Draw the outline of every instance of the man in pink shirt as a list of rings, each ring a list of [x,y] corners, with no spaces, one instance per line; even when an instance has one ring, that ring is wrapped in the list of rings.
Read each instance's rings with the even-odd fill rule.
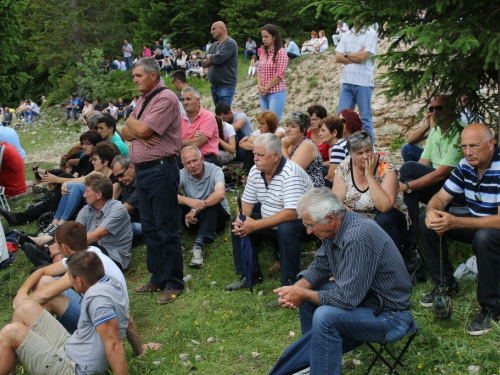
[[[203,156],[205,161],[210,162],[215,164],[217,159],[219,140],[219,133],[214,114],[201,107],[200,102],[200,94],[196,88],[189,86],[182,90],[182,103],[186,112],[182,117],[182,146],[195,146],[199,148]]]

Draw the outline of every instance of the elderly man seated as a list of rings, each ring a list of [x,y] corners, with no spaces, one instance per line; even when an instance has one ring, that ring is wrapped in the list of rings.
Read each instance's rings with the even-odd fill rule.
[[[420,223],[422,230],[427,268],[435,288],[420,300],[422,306],[431,308],[438,293],[452,295],[459,292],[459,287],[453,275],[454,269],[449,259],[446,237],[464,243],[472,244],[472,251],[476,255],[478,272],[477,291],[477,299],[482,309],[468,327],[467,332],[471,335],[480,335],[492,330],[492,322],[498,322],[500,317],[500,197],[498,191],[500,184],[500,149],[496,144],[487,125],[476,123],[465,128],[461,135],[461,144],[464,156],[443,187],[429,202],[424,213],[420,214]],[[447,206],[456,196],[465,196],[468,212],[464,214],[445,212]],[[442,251],[442,276],[440,264],[440,247]]]
[[[222,169],[214,164],[204,162],[204,158],[197,146],[187,146],[182,149],[181,157],[184,168],[180,172],[180,183],[179,188],[184,191],[184,195],[177,195],[182,212],[182,221],[186,227],[197,230],[195,243],[191,251],[192,257],[190,264],[191,267],[201,268],[204,264],[204,244],[214,243],[215,233],[224,230],[230,218],[229,206],[225,196],[225,181]]]
[[[279,296],[279,302],[284,308],[294,309],[300,306],[300,318],[303,335],[312,329],[310,360],[310,375],[341,374],[342,353],[353,350],[364,342],[390,342],[398,340],[403,337],[414,323],[409,310],[411,303],[412,285],[403,260],[393,241],[375,222],[345,208],[342,202],[327,188],[316,188],[305,193],[297,203],[297,213],[301,218],[308,233],[312,233],[323,242],[310,266],[299,274],[299,281],[292,286],[285,286],[274,290]],[[376,317],[373,313],[379,306],[373,298],[363,301],[369,291],[376,291],[382,298],[384,303],[382,312]],[[330,281],[332,275],[335,281]]]
[[[237,275],[243,275],[243,266],[240,239],[249,235],[252,241],[257,238],[267,237],[273,239],[277,246],[281,264],[281,285],[293,285],[297,279],[297,275],[300,270],[300,261],[301,243],[310,239],[296,212],[297,201],[303,193],[311,189],[313,185],[309,175],[297,164],[282,155],[281,140],[274,134],[266,133],[257,137],[254,142],[254,156],[255,164],[250,171],[242,199],[243,214],[247,216],[244,222],[237,216],[233,222],[232,239],[234,262]],[[254,282],[262,282],[262,274],[258,260],[256,251],[253,251],[253,262]],[[244,275],[239,280],[228,286],[226,290],[233,291],[246,287],[248,283]],[[272,303],[272,308],[277,304]]]
[[[219,140],[219,133],[215,116],[210,112],[204,109],[200,103],[200,93],[196,88],[189,86],[182,90],[182,104],[186,113],[182,117],[182,146],[195,146],[199,148],[206,162],[216,163],[217,159]]]

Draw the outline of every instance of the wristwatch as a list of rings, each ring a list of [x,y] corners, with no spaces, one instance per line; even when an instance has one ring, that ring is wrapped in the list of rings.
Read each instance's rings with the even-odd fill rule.
[[[344,57],[347,58],[349,53],[351,52],[348,51],[344,53]]]
[[[407,188],[406,194],[407,192],[407,194],[411,194],[412,192],[411,187],[410,189],[409,183],[405,183],[405,184]]]

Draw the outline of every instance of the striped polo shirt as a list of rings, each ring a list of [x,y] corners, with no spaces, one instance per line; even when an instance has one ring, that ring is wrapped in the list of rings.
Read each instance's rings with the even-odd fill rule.
[[[242,199],[245,203],[254,204],[261,203],[261,213],[263,218],[269,217],[285,209],[295,210],[299,199],[305,192],[313,188],[313,184],[308,174],[296,163],[282,156],[278,169],[271,180],[269,184],[266,183],[265,174],[257,169],[253,166],[248,176],[247,182]]]
[[[465,194],[466,201],[471,215],[480,217],[497,215],[500,204],[500,149],[495,144],[494,157],[490,165],[486,170],[481,180],[480,180],[476,169],[468,164],[465,158],[461,160],[456,168],[445,183],[444,188],[450,195],[455,196]]]
[[[333,164],[340,164],[349,154],[348,150],[347,149],[347,142],[346,140],[342,138],[336,144],[332,146],[330,159],[330,163]]]

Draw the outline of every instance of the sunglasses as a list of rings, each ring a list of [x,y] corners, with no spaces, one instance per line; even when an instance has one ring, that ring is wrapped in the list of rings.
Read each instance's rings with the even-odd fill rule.
[[[481,181],[479,180],[478,180],[475,186],[474,193],[474,198],[476,202],[481,203],[482,203],[481,194],[479,190],[481,185]]]
[[[129,165],[120,173],[115,175],[115,177],[119,179],[124,177],[125,172],[128,170],[130,165]]]
[[[364,139],[369,137],[369,135],[368,133],[364,131],[360,131],[350,136],[349,139],[348,139],[351,144],[354,143],[359,140]]]
[[[300,112],[292,112],[292,116],[294,116],[294,118],[300,120],[302,117],[302,113]]]
[[[433,113],[435,111],[433,110],[440,111],[443,109],[443,106],[432,106],[428,108],[429,112]]]

